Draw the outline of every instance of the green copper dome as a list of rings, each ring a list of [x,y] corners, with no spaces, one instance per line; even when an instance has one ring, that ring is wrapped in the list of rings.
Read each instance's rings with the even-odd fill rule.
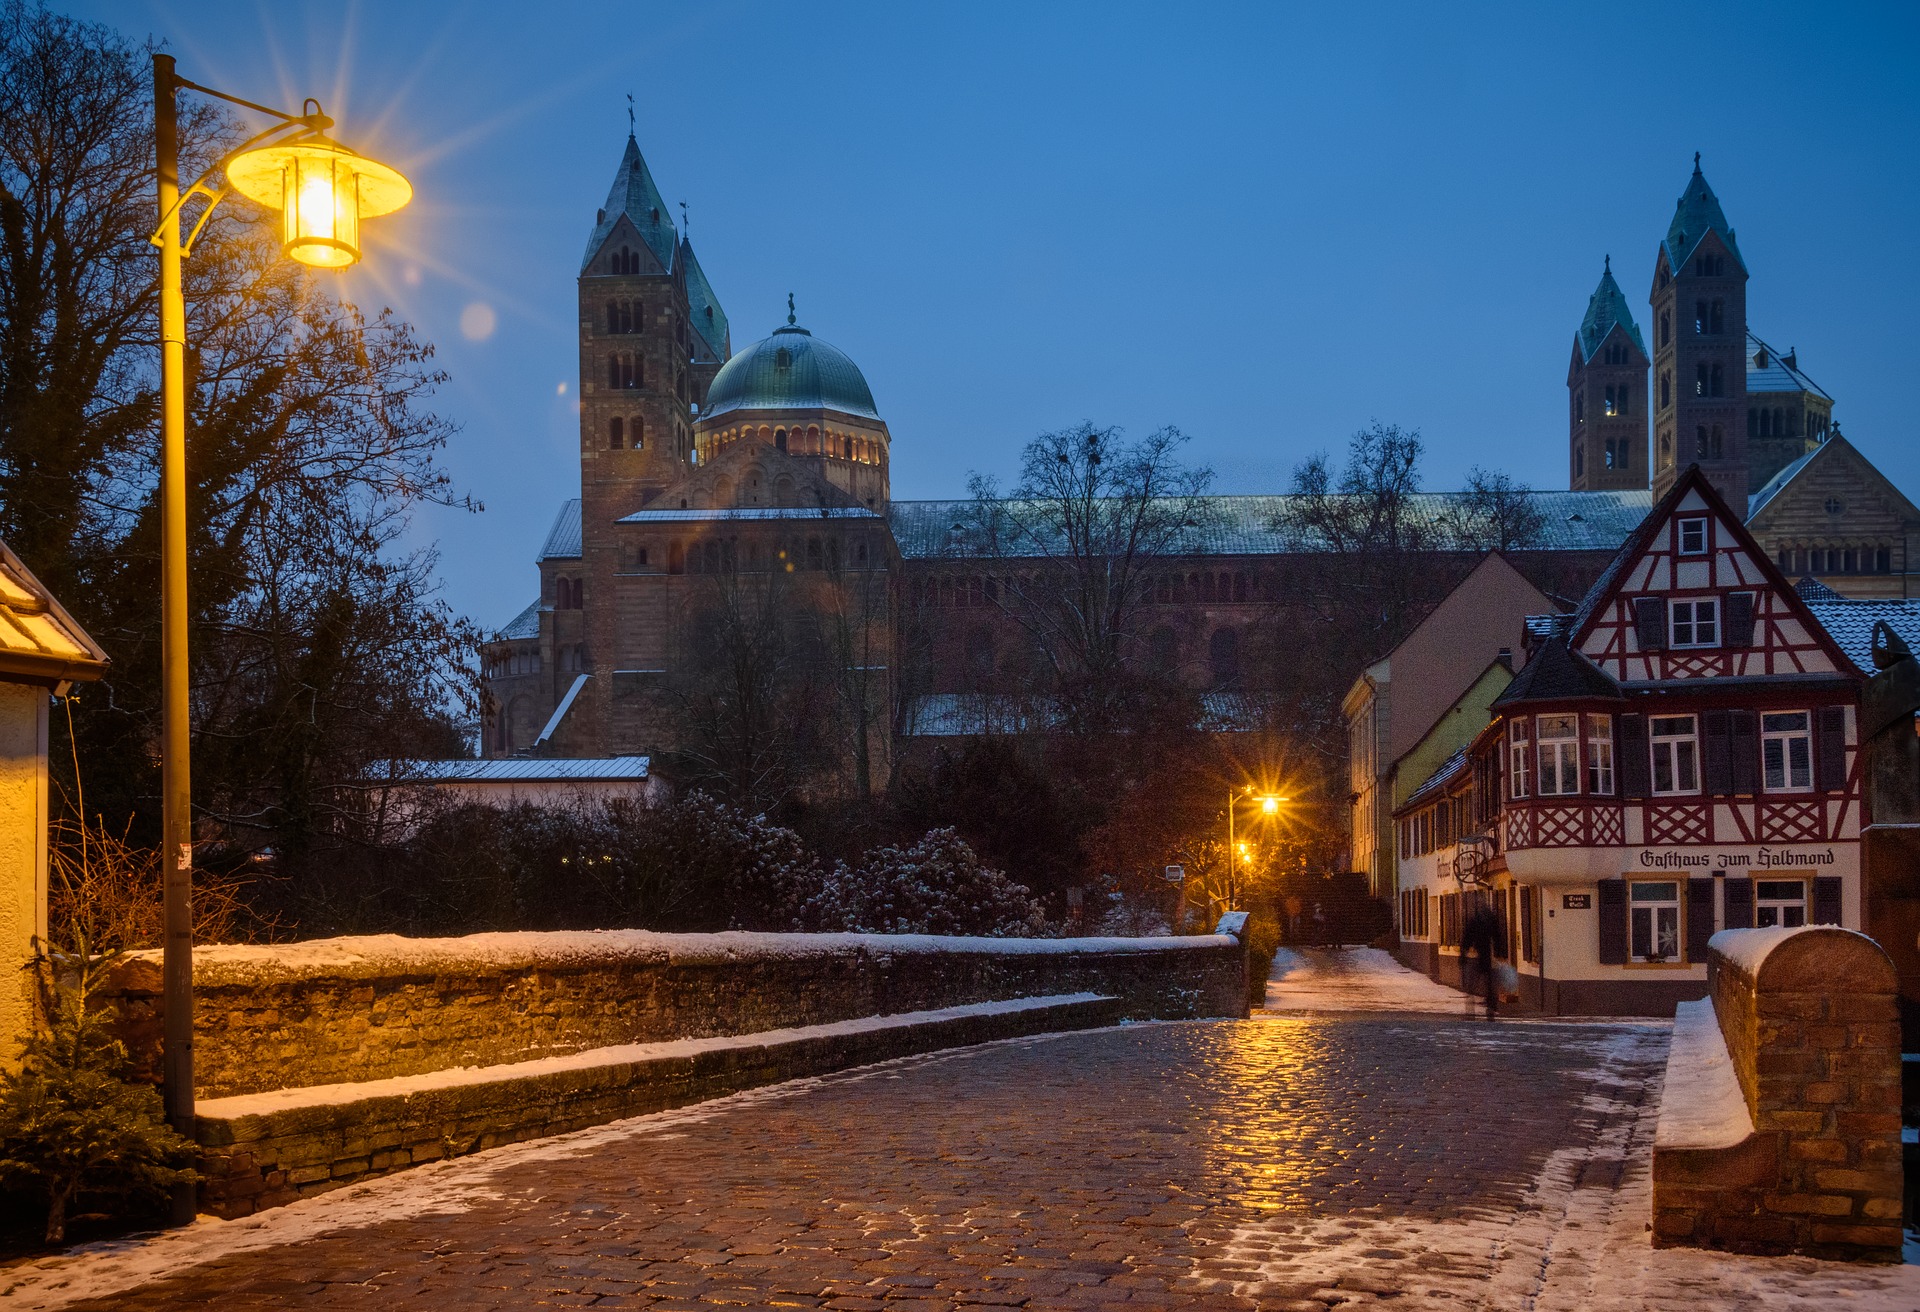
[[[702,422],[730,412],[752,410],[832,410],[858,417],[880,420],[872,394],[860,370],[845,354],[791,322],[764,339],[740,351],[721,368],[710,386]]]

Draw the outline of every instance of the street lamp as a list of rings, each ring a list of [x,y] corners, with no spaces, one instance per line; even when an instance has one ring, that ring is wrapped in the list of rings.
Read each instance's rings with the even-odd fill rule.
[[[193,1133],[190,724],[188,641],[185,434],[185,311],[182,293],[182,262],[229,188],[283,214],[282,247],[287,256],[315,267],[342,268],[359,259],[359,220],[399,209],[411,198],[411,187],[400,173],[341,147],[323,134],[333,123],[312,99],[294,116],[179,78],[172,55],[153,55],[158,227],[151,240],[160,251],[162,620],[163,956],[163,1100],[167,1120],[184,1135]],[[189,89],[280,120],[217,162],[183,192],[179,183],[177,93]],[[198,193],[208,204],[183,241],[180,220],[184,201]],[[191,1185],[174,1193],[174,1221],[191,1222],[195,1208]],[[224,174],[224,184],[209,185],[216,174]]]
[[[1257,801],[1263,814],[1269,816],[1277,815],[1282,804],[1291,801],[1291,797],[1270,793],[1255,793],[1252,785],[1246,785],[1239,793],[1229,790],[1227,805],[1227,862],[1229,881],[1229,892],[1234,886],[1234,867],[1233,856],[1237,852],[1245,864],[1251,865],[1253,859],[1245,844],[1236,844],[1234,836],[1235,813],[1237,805],[1243,796],[1252,801]]]

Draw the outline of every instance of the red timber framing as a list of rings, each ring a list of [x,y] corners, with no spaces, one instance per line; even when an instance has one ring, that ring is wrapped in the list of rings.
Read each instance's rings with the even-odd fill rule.
[[[1527,659],[1464,754],[1417,789],[1397,812],[1408,890],[1422,888],[1443,910],[1441,935],[1402,933],[1445,977],[1453,898],[1484,898],[1519,911],[1520,940],[1511,945],[1526,996],[1553,1010],[1669,1014],[1672,1002],[1703,990],[1706,941],[1718,928],[1801,923],[1861,924],[1860,837],[1866,823],[1856,718],[1863,677],[1696,467],[1661,499],[1572,615],[1530,621]],[[1541,935],[1545,964],[1530,964],[1528,933]],[[1477,875],[1471,888],[1456,873],[1470,866]],[[1463,866],[1458,853],[1471,844],[1477,853]]]

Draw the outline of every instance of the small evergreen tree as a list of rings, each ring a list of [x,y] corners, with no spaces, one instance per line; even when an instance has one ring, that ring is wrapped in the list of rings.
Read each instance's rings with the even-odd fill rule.
[[[150,1086],[131,1083],[128,1050],[111,1032],[111,1011],[94,1005],[95,997],[118,953],[92,955],[83,942],[74,953],[55,952],[43,945],[30,969],[35,970],[45,1025],[22,1041],[23,1063],[18,1072],[0,1072],[0,1184],[41,1194],[47,1207],[45,1240],[60,1244],[76,1201],[85,1198],[122,1206],[165,1195],[168,1186],[198,1178],[188,1165],[194,1145],[163,1122],[159,1094]]]

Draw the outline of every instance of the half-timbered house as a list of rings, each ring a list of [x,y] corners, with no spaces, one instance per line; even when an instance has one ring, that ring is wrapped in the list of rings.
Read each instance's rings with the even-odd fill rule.
[[[1410,961],[1457,983],[1459,926],[1474,904],[1488,900],[1502,918],[1524,1000],[1553,1013],[1669,1014],[1675,1002],[1704,995],[1707,939],[1719,928],[1821,923],[1861,926],[1860,837],[1864,822],[1854,726],[1862,675],[1696,467],[1663,497],[1571,615],[1539,617],[1530,627],[1527,663],[1493,705],[1493,717],[1467,750],[1445,764],[1395,812],[1402,862],[1401,932]]]

